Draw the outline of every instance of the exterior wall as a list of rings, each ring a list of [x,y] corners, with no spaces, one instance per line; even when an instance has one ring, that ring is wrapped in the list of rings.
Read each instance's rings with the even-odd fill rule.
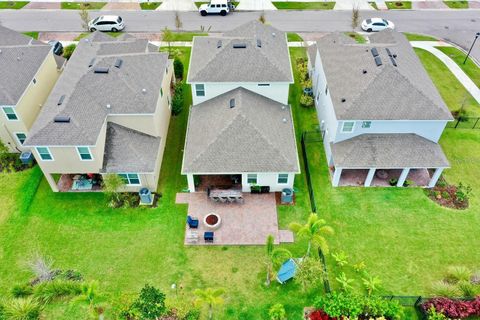
[[[205,87],[205,96],[201,97],[196,96],[195,87],[195,83],[191,83],[192,93],[193,105],[195,105],[213,98],[224,93],[232,90],[236,88],[241,87],[257,93],[266,97],[284,104],[288,104],[289,83],[285,82],[261,82],[264,83],[269,83],[271,86],[258,86],[258,83],[203,83]]]
[[[145,187],[152,191],[156,191],[157,187],[158,180],[158,176],[155,176],[155,174],[147,173],[139,173],[138,175],[140,179],[141,184],[138,186],[126,186],[124,187],[119,191],[124,192],[137,192],[141,189]],[[103,177],[108,174],[103,173],[102,176]]]
[[[285,188],[293,188],[295,176],[295,173],[288,173],[289,176],[287,184],[278,184],[277,181],[278,177],[278,173],[257,173],[257,185],[262,186],[270,186],[270,192],[278,192]],[[242,192],[250,192],[251,184],[247,183],[247,179],[248,173],[242,173]],[[249,174],[254,174],[253,172]]]
[[[19,144],[14,133],[21,132],[27,135],[33,123],[36,119],[40,111],[42,106],[56,82],[61,72],[57,69],[57,65],[54,58],[53,53],[49,53],[41,65],[35,76],[36,83],[34,84],[32,80],[20,99],[14,107],[19,120],[15,121],[8,121],[1,110],[0,119],[0,139],[8,146],[10,146],[10,151],[15,152],[28,150]]]

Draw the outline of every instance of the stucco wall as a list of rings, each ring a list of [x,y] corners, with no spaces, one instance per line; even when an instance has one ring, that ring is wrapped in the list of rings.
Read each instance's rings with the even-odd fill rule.
[[[278,173],[257,173],[257,185],[262,186],[270,186],[270,192],[276,192],[281,191],[285,188],[293,188],[294,181],[295,177],[295,173],[289,173],[288,184],[277,184],[278,177]],[[243,172],[242,177],[242,192],[250,192],[251,185],[247,182],[247,178],[248,174]]]

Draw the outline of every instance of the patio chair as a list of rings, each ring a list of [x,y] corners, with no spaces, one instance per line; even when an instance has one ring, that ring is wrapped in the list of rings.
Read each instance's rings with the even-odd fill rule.
[[[227,198],[225,197],[221,197],[219,198],[220,202],[225,203],[227,202]]]
[[[214,232],[208,231],[209,232],[204,232],[204,239],[206,243],[213,243],[214,241]]]
[[[199,220],[190,216],[189,214],[187,217],[187,223],[189,227],[190,228],[194,229],[198,228],[199,224]]]
[[[236,202],[236,198],[234,197],[228,197],[227,199],[229,203],[233,203]]]
[[[219,197],[211,197],[211,199],[215,202],[219,202],[220,201]]]

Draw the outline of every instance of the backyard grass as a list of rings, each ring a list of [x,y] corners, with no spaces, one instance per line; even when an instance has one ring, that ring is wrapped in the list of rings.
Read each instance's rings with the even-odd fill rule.
[[[449,70],[444,63],[437,59],[434,55],[423,49],[416,48],[414,49],[441,95],[451,111],[459,111],[463,105],[464,110],[466,110],[468,116],[475,117],[480,116],[480,106],[465,88]]]
[[[5,2],[0,2],[0,9],[20,9],[22,8],[30,2],[28,1],[3,1]]]
[[[290,42],[303,42],[303,39],[299,34],[291,32],[287,32],[287,41]]]
[[[480,68],[472,59],[468,58],[465,64],[463,64],[466,56],[466,53],[454,47],[435,47],[444,53],[454,60],[460,67],[471,79],[475,83],[477,87],[480,87]]]
[[[389,2],[385,2],[387,6],[388,9],[410,9],[412,8],[412,4],[411,1],[387,1]]]
[[[361,44],[366,43],[366,40],[364,36],[358,33],[354,32],[345,32],[345,36],[346,35],[350,37],[356,41],[356,42]]]
[[[444,1],[444,2],[449,8],[456,9],[468,9],[469,7],[468,1]]]
[[[284,10],[330,10],[334,8],[335,4],[335,2],[273,2],[273,4],[277,9]]]
[[[141,2],[140,5],[141,9],[144,10],[154,10],[158,8],[162,3],[163,2]]]
[[[37,40],[39,35],[39,32],[24,32],[21,34],[23,34]]]
[[[103,7],[105,6],[106,2],[61,2],[61,9],[72,10],[80,10],[82,5],[85,5],[86,9],[89,10],[99,10]]]
[[[404,32],[405,37],[406,36],[409,41],[438,41],[438,39],[432,36],[427,35],[419,34]]]

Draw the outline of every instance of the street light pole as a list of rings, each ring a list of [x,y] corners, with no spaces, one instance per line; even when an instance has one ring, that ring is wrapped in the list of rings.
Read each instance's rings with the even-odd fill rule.
[[[465,64],[471,52],[476,41],[480,35],[480,32],[477,32],[475,36],[474,40],[469,50],[463,63],[464,64]]]

